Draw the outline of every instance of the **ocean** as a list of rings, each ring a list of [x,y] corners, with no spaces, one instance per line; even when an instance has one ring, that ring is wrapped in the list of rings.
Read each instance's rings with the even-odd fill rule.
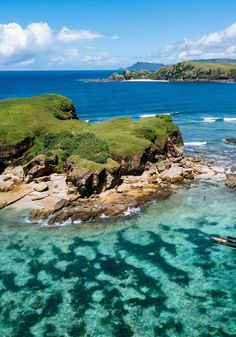
[[[27,223],[27,212],[18,212],[13,209],[0,210],[0,329],[2,337],[114,337],[160,337],[181,337],[236,336],[236,250],[223,246],[212,244],[211,235],[236,235],[236,194],[225,187],[223,182],[200,182],[188,187],[179,187],[169,199],[153,204],[148,208],[119,219],[80,225],[70,225],[53,228]],[[79,118],[95,123],[114,117],[127,116],[136,119],[159,113],[170,114],[181,129],[186,147],[186,154],[198,155],[236,166],[236,147],[223,141],[228,137],[236,137],[236,83],[169,83],[147,82],[88,82],[89,79],[106,79],[113,71],[53,71],[49,72],[0,72],[0,99],[38,95],[52,92],[68,96],[73,100]]]

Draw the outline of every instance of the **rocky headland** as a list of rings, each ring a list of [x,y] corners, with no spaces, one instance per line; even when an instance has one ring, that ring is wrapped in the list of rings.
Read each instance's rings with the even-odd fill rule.
[[[155,71],[141,70],[143,71],[129,71],[128,69],[123,72],[123,74],[117,73],[112,74],[109,79],[111,81],[150,80],[162,81],[181,82],[236,82],[236,64],[231,62],[214,62],[188,61],[184,61],[176,64],[162,67]]]
[[[136,212],[150,203],[167,198],[180,185],[188,185],[197,180],[227,180],[226,184],[230,187],[236,188],[236,177],[227,166],[220,166],[212,162],[207,162],[197,158],[183,156],[184,147],[179,127],[174,124],[169,116],[161,116],[151,117],[138,121],[127,118],[119,118],[106,122],[93,125],[78,120],[72,102],[64,97],[53,95],[47,95],[39,97],[21,100],[10,100],[0,102],[0,119],[4,119],[6,108],[11,117],[7,119],[11,132],[1,132],[0,159],[1,166],[0,183],[0,208],[11,207],[30,210],[30,222],[43,222],[50,226],[59,225],[65,222],[75,223],[125,215]],[[26,124],[20,130],[13,115],[22,109],[22,101],[24,109],[20,117],[24,119],[28,113],[31,117],[37,106],[37,114],[33,115],[34,121],[30,120],[29,129]]]

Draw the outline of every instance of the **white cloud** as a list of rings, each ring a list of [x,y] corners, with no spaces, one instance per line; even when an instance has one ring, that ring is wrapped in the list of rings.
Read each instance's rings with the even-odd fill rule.
[[[58,40],[64,42],[70,42],[84,40],[92,40],[103,37],[104,35],[97,32],[93,32],[88,30],[73,30],[66,28],[68,27],[63,27],[60,31],[57,37]]]
[[[0,63],[9,63],[12,58],[20,59],[26,55],[32,55],[34,51],[37,51],[46,48],[52,42],[53,38],[53,34],[51,29],[47,23],[33,23],[29,25],[24,29],[17,23],[10,23],[8,24],[0,24]]]
[[[221,31],[204,35],[198,39],[194,40],[190,39],[184,39],[173,44],[168,45],[160,51],[147,54],[146,56],[151,59],[155,59],[167,63],[197,58],[201,59],[208,58],[236,58],[236,22],[232,24],[232,25]]]
[[[82,53],[79,46],[81,41],[92,41],[99,38],[111,39],[115,40],[119,38],[119,35],[107,36],[97,32],[88,30],[73,30],[63,26],[58,32],[53,31],[51,27],[45,22],[41,22],[31,23],[25,27],[23,27],[17,23],[14,22],[6,24],[0,24],[0,65],[2,69],[34,68],[37,69],[51,67],[49,68],[58,67],[77,67],[79,63],[84,64],[101,63],[109,60],[107,53],[98,53],[95,56],[94,46],[91,45],[83,47],[84,53]],[[87,55],[84,50],[91,50],[92,55]]]

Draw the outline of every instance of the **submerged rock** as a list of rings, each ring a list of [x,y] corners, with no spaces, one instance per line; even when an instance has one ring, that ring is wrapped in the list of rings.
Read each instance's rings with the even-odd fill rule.
[[[225,142],[232,144],[235,144],[236,146],[236,138],[227,138],[226,137]]]
[[[231,174],[227,175],[227,178],[225,184],[226,186],[234,190],[235,192],[236,190],[236,174],[234,173],[235,174]]]

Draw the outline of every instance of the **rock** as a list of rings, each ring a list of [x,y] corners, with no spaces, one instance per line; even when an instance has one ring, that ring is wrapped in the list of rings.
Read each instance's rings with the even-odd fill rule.
[[[10,167],[6,168],[2,175],[0,177],[0,192],[7,192],[12,190],[19,184],[23,181],[23,170],[22,166],[19,166],[15,167]]]
[[[94,194],[98,194],[109,189],[111,189],[119,185],[122,181],[121,177],[123,172],[122,167],[115,168],[109,169],[103,169],[100,171],[96,171],[88,172],[80,176],[76,173],[77,171],[75,166],[71,163],[67,162],[65,166],[67,174],[66,182],[70,184],[72,183],[76,188],[76,189],[82,197],[88,197]]]
[[[192,161],[188,160],[186,160],[184,166],[185,167],[189,168],[193,168],[193,166],[194,166]]]
[[[68,200],[66,199],[62,199],[56,203],[53,207],[49,208],[42,208],[33,210],[30,215],[30,221],[34,222],[38,222],[38,221],[47,219],[49,216],[60,210],[68,205]]]
[[[7,204],[7,201],[6,200],[1,198],[0,201],[0,209],[4,208]]]
[[[213,170],[217,173],[225,173],[225,168],[221,166],[213,166],[211,167],[212,169]]]
[[[183,175],[184,171],[183,168],[180,167],[175,165],[175,166],[173,165],[172,167],[162,173],[161,178],[162,180],[172,182],[170,183],[174,183],[181,182],[183,179]]]
[[[0,199],[2,207],[5,207],[11,205],[20,200],[32,192],[32,188],[30,186],[26,185],[21,185],[17,186],[12,190],[5,192],[1,192],[1,197]]]
[[[202,159],[198,157],[187,157],[186,159],[192,162],[193,163],[198,163],[202,161]]]
[[[0,182],[0,192],[7,192],[13,190],[15,186],[16,185],[12,179],[11,180],[3,181],[5,182]]]
[[[226,142],[230,144],[235,144],[236,146],[236,138],[226,138],[225,141]]]
[[[42,176],[48,175],[54,172],[57,164],[58,160],[57,156],[52,156],[48,158],[46,156],[42,155],[38,155],[32,160],[23,167],[24,171],[25,177],[26,182],[30,183],[33,179],[38,178]]]
[[[107,79],[110,81],[115,81],[113,82],[122,81],[126,80],[124,76],[120,74],[116,73],[114,73]]]
[[[51,181],[51,176],[44,176],[42,177],[36,178],[33,180],[37,183],[43,182],[47,182]]]
[[[10,175],[4,175],[2,179],[4,182],[12,179],[12,176]]]
[[[33,201],[41,200],[47,197],[49,197],[50,194],[48,193],[41,193],[39,194],[34,196],[30,199]]]
[[[232,188],[235,192],[236,190],[236,174],[231,174],[227,175],[227,180],[226,178],[225,184],[227,187]]]
[[[183,157],[181,156],[177,157],[172,159],[173,163],[180,163],[182,161]]]
[[[167,169],[169,169],[171,166],[171,162],[169,160],[165,160],[160,162],[156,165],[156,167],[159,173],[161,173]]]
[[[182,157],[183,155],[184,149],[184,145],[181,133],[177,130],[172,133],[172,134],[169,138],[166,144],[166,149],[168,158],[169,157]]]
[[[43,192],[48,190],[48,184],[44,182],[40,182],[42,183],[35,184],[33,187],[34,190],[38,192]]]
[[[18,158],[22,157],[22,156],[33,144],[34,137],[27,137],[17,143],[12,145],[10,144],[0,144],[0,167],[5,166],[5,167],[13,164],[13,165],[17,164],[17,162]]]
[[[92,220],[98,218],[101,213],[102,215],[102,209],[89,208],[85,208],[85,207],[73,213],[72,217],[72,221],[74,222],[80,220],[85,222],[86,221]]]
[[[65,209],[61,211],[53,216],[48,220],[48,225],[53,226],[51,225],[60,224],[64,222],[70,218],[75,211],[72,207],[71,209]]]
[[[47,219],[52,212],[52,209],[48,208],[42,208],[38,209],[35,209],[31,212],[30,217],[30,221],[34,223],[35,222],[36,222]]]

